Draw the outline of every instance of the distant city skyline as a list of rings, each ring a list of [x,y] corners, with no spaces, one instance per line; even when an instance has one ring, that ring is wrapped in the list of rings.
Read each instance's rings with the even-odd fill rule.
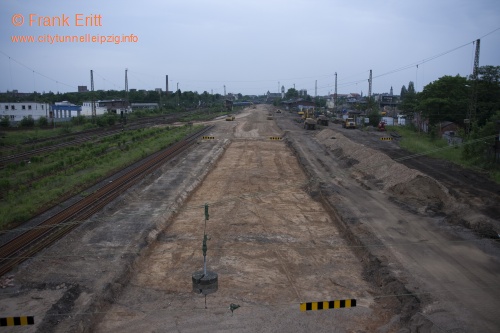
[[[126,0],[120,2],[86,1],[22,0],[24,1],[1,1],[0,92],[16,90],[22,92],[43,91],[62,92],[77,91],[77,87],[83,85],[90,87],[90,70],[94,71],[94,90],[125,90],[124,71],[128,68],[128,85],[130,89],[165,89],[165,75],[169,75],[169,90],[194,91],[224,94],[224,85],[227,92],[261,96],[268,91],[278,94],[280,87],[306,89],[313,97],[317,80],[318,96],[334,92],[335,73],[338,73],[338,93],[368,93],[369,70],[373,71],[372,93],[388,93],[392,85],[395,96],[400,93],[401,87],[413,81],[417,90],[445,75],[471,75],[475,40],[481,38],[480,65],[500,66],[500,2],[493,0],[446,0],[438,1],[424,0],[417,2],[352,0],[348,2],[333,0],[214,1],[192,0],[182,2],[147,0],[141,2]],[[34,38],[33,42],[26,42],[28,37]]]

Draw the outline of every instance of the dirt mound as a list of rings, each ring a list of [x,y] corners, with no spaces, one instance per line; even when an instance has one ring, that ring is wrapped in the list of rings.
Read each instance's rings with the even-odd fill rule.
[[[362,183],[368,188],[376,188],[383,191],[392,196],[398,201],[420,212],[424,212],[428,210],[441,210],[449,200],[449,195],[448,190],[437,181],[415,170],[396,162],[383,153],[352,141],[347,138],[343,135],[330,129],[326,129],[317,134],[316,139],[331,150],[332,154],[339,158],[342,166],[349,169],[350,176]],[[342,163],[342,161],[348,161],[348,163]]]
[[[419,207],[425,211],[419,211],[423,213],[429,210],[436,211],[441,211],[444,207],[444,203],[448,201],[447,193],[443,192],[441,186],[433,179],[425,176],[417,175],[416,177],[407,182],[396,184],[388,189],[388,193],[394,195],[396,200],[400,201],[411,207]]]

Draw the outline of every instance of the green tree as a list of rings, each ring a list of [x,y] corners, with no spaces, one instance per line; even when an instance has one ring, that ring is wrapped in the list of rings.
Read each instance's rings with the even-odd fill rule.
[[[297,98],[299,95],[298,91],[294,88],[289,88],[285,94],[285,98],[288,99]]]
[[[377,127],[381,119],[380,112],[379,114],[378,110],[372,110],[368,112],[367,116],[369,119],[369,125],[376,127]]]
[[[316,106],[319,107],[326,107],[326,99],[320,97],[316,97],[315,100]]]
[[[418,102],[417,93],[415,92],[414,83],[410,80],[408,87],[409,88],[404,91],[404,96],[405,97],[401,96],[401,101],[400,106],[399,106],[405,115],[407,115],[407,118],[411,119],[412,116],[415,111],[417,111],[418,106]],[[403,92],[403,88],[402,91]]]
[[[376,102],[374,98],[375,97],[367,97],[366,100],[367,103],[363,105],[360,109],[371,112],[376,112],[378,115],[380,112],[380,108],[379,103]],[[378,122],[377,123],[378,125]]]
[[[500,110],[500,66],[483,66],[478,68],[478,80],[476,83],[477,99],[476,120],[479,126],[483,126],[496,112]],[[472,82],[468,85],[473,86]]]
[[[468,140],[472,140],[473,142],[465,145],[463,151],[463,158],[477,165],[484,165],[489,163],[487,152],[495,144],[495,136],[498,135],[498,125],[500,122],[500,111],[498,111],[481,127],[477,126],[477,122],[473,126]]]
[[[499,84],[500,82],[500,66],[494,66],[489,65],[485,66],[482,66],[478,68],[478,77],[480,80],[490,84]]]
[[[416,94],[416,91],[415,90],[413,81],[410,81],[408,86],[407,93],[410,94]]]
[[[400,96],[401,101],[403,98],[404,100],[405,95],[406,95],[408,90],[407,89],[405,85],[403,85],[401,89]]]
[[[433,82],[425,86],[423,91],[419,95],[419,106],[423,116],[429,120],[430,125],[436,124],[442,121],[450,121],[462,124],[467,115],[469,96],[467,81],[466,77],[456,76],[444,76]],[[411,94],[409,90],[408,95]]]

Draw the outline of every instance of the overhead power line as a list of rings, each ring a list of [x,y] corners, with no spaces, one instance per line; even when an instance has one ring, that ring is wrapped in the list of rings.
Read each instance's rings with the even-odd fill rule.
[[[0,53],[1,53],[11,61],[13,61],[19,65],[25,68],[34,73],[43,77],[56,83],[57,84],[61,84],[74,89],[75,89],[76,91],[77,87],[60,81],[50,77],[46,75],[41,73],[30,67],[11,57],[2,51],[0,49]]]
[[[297,80],[333,78],[336,74],[334,73],[312,76],[285,78],[266,79],[258,80],[187,80],[184,82],[215,83],[247,83],[270,82],[279,81],[283,83],[289,81]],[[456,51],[473,43],[477,39],[471,41],[448,50],[416,62],[393,69],[378,75],[373,76],[373,79],[382,77],[419,66]],[[0,50],[0,52],[10,60],[15,62],[21,66],[41,76],[58,84],[61,84],[71,88],[76,89],[75,85],[68,84],[60,81],[41,73],[30,67],[11,57],[4,52]],[[357,75],[352,75],[344,77],[342,76],[340,71],[336,72],[340,74],[338,86],[341,87],[346,87],[366,82],[367,78],[346,82],[342,81]],[[500,30],[500,27],[499,27],[481,36],[480,39],[491,35]],[[333,82],[326,85],[316,87],[321,90],[333,87],[334,83]],[[120,88],[120,86],[104,78],[102,78],[116,87]],[[362,73],[369,71],[367,70]]]

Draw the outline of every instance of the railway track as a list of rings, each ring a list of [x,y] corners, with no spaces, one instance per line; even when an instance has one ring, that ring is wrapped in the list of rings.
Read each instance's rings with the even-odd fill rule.
[[[140,180],[155,170],[168,160],[174,157],[195,143],[198,138],[210,130],[213,126],[202,128],[181,141],[165,149],[150,156],[126,170],[117,178],[58,213],[44,220],[34,227],[18,235],[0,246],[0,277],[8,272],[20,263],[62,237],[85,220],[100,210]]]
[[[122,125],[116,125],[114,128],[106,130],[98,129],[84,131],[75,133],[65,134],[54,137],[46,138],[32,141],[26,144],[32,145],[50,141],[56,141],[64,139],[67,141],[39,148],[33,149],[18,153],[0,157],[0,168],[4,167],[8,164],[29,160],[31,157],[63,148],[78,145],[93,140],[108,137],[122,132],[123,130]],[[151,126],[157,124],[167,124],[175,122],[180,117],[194,113],[194,111],[188,111],[181,114],[173,114],[147,118],[137,120],[127,125],[126,130],[134,130]]]

